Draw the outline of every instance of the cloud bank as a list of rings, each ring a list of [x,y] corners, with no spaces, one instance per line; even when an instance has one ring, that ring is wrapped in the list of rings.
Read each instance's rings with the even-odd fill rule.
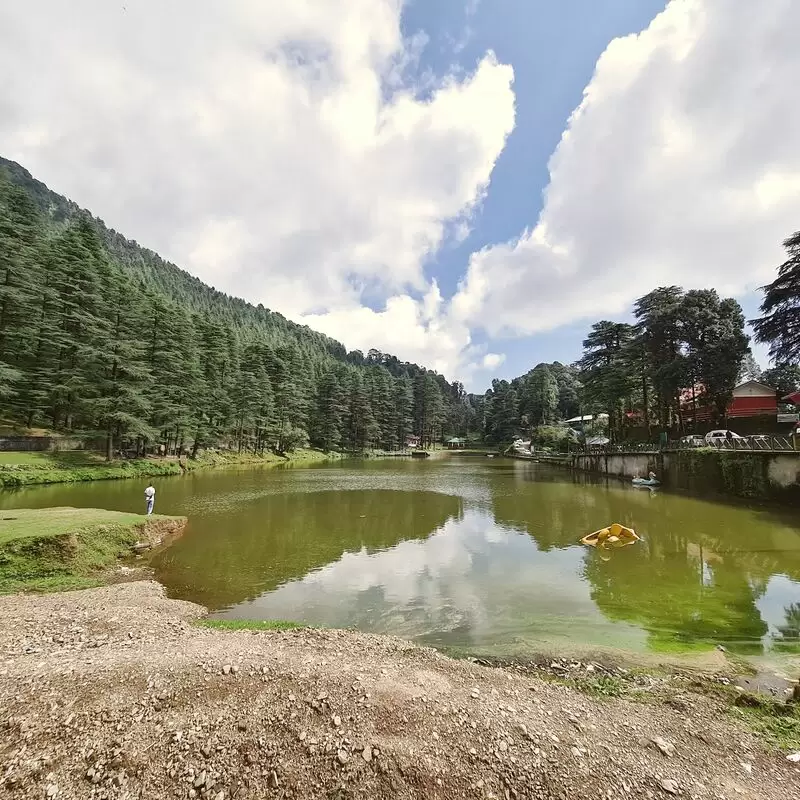
[[[495,336],[530,334],[580,320],[623,313],[635,297],[661,284],[716,287],[723,293],[741,294],[770,280],[782,259],[780,242],[800,225],[800,107],[790,101],[791,87],[800,85],[800,52],[794,35],[800,28],[800,3],[788,0],[673,0],[643,33],[614,40],[598,61],[595,73],[550,162],[550,180],[539,221],[514,241],[485,248],[472,255],[465,280],[452,304],[459,317]]]
[[[542,213],[517,239],[473,252],[454,297],[442,297],[434,276],[436,252],[469,231],[515,120],[512,69],[489,53],[467,74],[418,77],[417,62],[426,37],[402,38],[402,0],[189,1],[111,4],[98,0],[31,0],[0,7],[0,151],[101,217],[219,288],[280,311],[362,349],[373,346],[434,367],[455,378],[485,377],[503,362],[497,340],[623,313],[635,297],[659,284],[674,283],[740,294],[769,280],[782,257],[781,240],[800,226],[800,109],[790,93],[800,82],[800,2],[788,0],[672,0],[644,32],[610,42],[552,157]],[[490,349],[473,344],[479,328],[495,338]]]
[[[489,53],[467,74],[415,80],[415,63],[425,36],[404,40],[400,28],[402,0],[253,0],[108,3],[103,0],[33,0],[0,8],[0,149],[58,190],[100,215],[112,226],[156,250],[218,288],[263,304],[338,336],[349,346],[390,348],[453,372],[471,345],[467,327],[430,308],[439,292],[424,269],[449,234],[461,235],[486,190],[495,163],[514,124],[513,70]],[[361,303],[368,296],[377,314]],[[400,336],[398,324],[412,326]]]

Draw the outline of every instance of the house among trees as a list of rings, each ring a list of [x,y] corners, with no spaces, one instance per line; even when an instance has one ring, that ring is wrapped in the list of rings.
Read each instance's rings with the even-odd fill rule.
[[[466,443],[466,439],[458,437],[452,437],[446,441],[446,446],[450,449],[460,449],[465,447]]]
[[[728,404],[725,412],[728,419],[737,419],[761,416],[777,417],[778,411],[778,399],[776,389],[758,381],[750,380],[733,387],[731,400]],[[697,384],[693,389],[685,389],[681,391],[680,400],[688,421],[693,417],[698,422],[707,422],[714,419],[714,410],[705,401],[705,389],[702,384]]]
[[[733,388],[733,397],[726,410],[728,418],[746,417],[764,415],[777,415],[778,406],[776,389],[767,385],[751,379]]]
[[[420,447],[421,442],[421,436],[410,434],[405,437],[405,447],[411,449]]]

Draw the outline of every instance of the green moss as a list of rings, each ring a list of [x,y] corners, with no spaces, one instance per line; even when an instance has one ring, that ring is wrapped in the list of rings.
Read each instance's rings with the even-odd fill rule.
[[[178,518],[155,515],[148,518],[134,514],[93,509],[49,508],[45,509],[15,509],[3,511],[0,520],[0,593],[23,591],[50,591],[81,588],[99,583],[99,574],[123,556],[130,554],[132,545],[144,536],[146,526],[171,526]]]
[[[277,620],[239,620],[209,619],[206,618],[197,620],[196,624],[201,627],[222,630],[249,630],[258,631],[275,630],[280,631],[306,628],[311,626],[291,621]]]

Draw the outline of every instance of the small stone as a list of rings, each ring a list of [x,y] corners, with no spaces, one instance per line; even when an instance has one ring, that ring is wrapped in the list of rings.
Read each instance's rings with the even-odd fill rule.
[[[237,665],[233,665],[231,668],[232,673],[236,674],[237,673],[239,672],[239,668]]]
[[[46,798],[53,798],[57,796],[59,791],[57,784],[49,784],[46,788]]]
[[[347,763],[349,759],[348,753],[345,750],[341,749],[337,752],[337,759],[340,764],[343,765]]]
[[[241,720],[237,723],[237,729],[241,732],[246,732],[248,727],[246,722]]]
[[[221,790],[214,795],[214,800],[225,800],[225,795],[224,790]]]
[[[193,783],[193,788],[198,789],[205,786],[206,782],[206,770],[200,772],[200,773],[195,779]]]
[[[336,715],[334,715],[332,719],[333,724],[336,728],[341,726],[341,720],[340,716]]]
[[[275,789],[279,787],[279,781],[278,777],[277,772],[273,770],[270,773],[268,779],[268,784],[270,788]]]
[[[653,745],[664,755],[671,758],[675,753],[675,746],[669,742],[660,737],[656,737],[651,740]]]
[[[225,675],[229,675],[231,672],[232,668],[230,664],[227,664],[222,667],[222,673]]]
[[[498,749],[502,752],[504,752],[508,750],[508,744],[505,740],[501,740],[498,745]]]
[[[372,749],[370,746],[366,746],[362,752],[362,756],[365,762],[369,763],[372,759]]]
[[[188,793],[188,797],[191,799],[196,798],[198,795],[198,791],[193,788],[191,788]]]
[[[471,692],[471,697],[474,699],[479,697],[480,696],[480,692],[478,688],[473,688]]]
[[[800,763],[800,751],[787,755],[786,758],[787,760],[794,763]]]
[[[666,779],[660,779],[659,783],[660,787],[666,792],[673,795],[677,795],[679,790],[678,782],[673,779],[664,778]]]
[[[306,731],[302,731],[299,735],[299,740],[304,742],[307,737],[307,733]]]
[[[469,753],[472,756],[477,756],[477,752],[476,748],[472,747],[474,748],[470,748]]]
[[[91,781],[94,778],[95,772],[94,768],[90,767],[87,771],[85,775],[86,778]]]
[[[751,764],[744,762],[740,762],[740,764],[742,768],[746,773],[751,774],[753,769],[752,764]]]
[[[717,645],[716,649],[719,651],[724,653],[727,652],[727,648],[726,648],[722,645]]]

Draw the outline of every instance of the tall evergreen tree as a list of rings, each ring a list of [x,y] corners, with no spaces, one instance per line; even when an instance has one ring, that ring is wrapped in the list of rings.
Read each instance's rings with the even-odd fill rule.
[[[775,363],[784,363],[795,364],[800,363],[800,230],[783,242],[789,258],[778,269],[778,276],[774,281],[763,288],[764,298],[760,309],[763,316],[752,323],[756,333],[757,341],[769,344],[771,357]]]

